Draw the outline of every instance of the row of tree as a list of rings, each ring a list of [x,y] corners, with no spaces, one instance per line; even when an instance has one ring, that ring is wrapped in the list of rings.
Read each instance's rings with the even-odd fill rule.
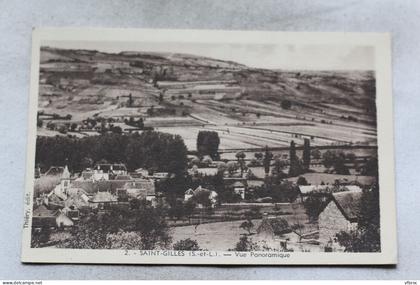
[[[101,135],[79,138],[66,136],[44,137],[37,137],[35,162],[45,170],[52,166],[63,166],[66,162],[72,171],[80,171],[88,167],[92,167],[94,163],[101,161],[106,161],[110,163],[125,163],[130,171],[140,168],[144,168],[154,171],[162,171],[177,174],[182,174],[186,172],[187,166],[187,149],[181,136],[151,131],[145,131],[140,134],[138,133],[129,134],[107,133]]]

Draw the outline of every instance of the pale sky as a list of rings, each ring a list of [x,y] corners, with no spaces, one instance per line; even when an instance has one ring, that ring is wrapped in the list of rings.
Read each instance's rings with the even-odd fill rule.
[[[159,52],[180,53],[204,56],[216,59],[233,61],[239,63],[244,64],[250,67],[272,69],[295,70],[374,70],[375,66],[374,57],[374,48],[370,46],[328,45],[293,45],[289,44],[285,45],[273,44],[240,44],[206,43],[182,43],[170,42],[166,43],[158,42],[115,42],[105,41],[101,42],[89,41],[49,41],[41,44],[45,46],[72,49],[85,49],[113,53],[124,51],[151,52]]]

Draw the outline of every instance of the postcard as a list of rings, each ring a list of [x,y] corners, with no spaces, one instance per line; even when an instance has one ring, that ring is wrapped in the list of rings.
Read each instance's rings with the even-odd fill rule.
[[[270,265],[397,264],[397,257],[390,35],[373,33],[329,33],[134,29],[47,28],[33,30],[33,36],[25,198],[23,221],[22,262],[37,263],[187,264]]]

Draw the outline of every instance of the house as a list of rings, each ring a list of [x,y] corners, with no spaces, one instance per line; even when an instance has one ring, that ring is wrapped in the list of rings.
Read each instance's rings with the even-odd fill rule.
[[[90,199],[88,195],[83,189],[79,188],[70,188],[68,197],[64,202],[65,209],[66,208],[70,208],[79,209],[84,207],[89,206],[89,199]]]
[[[70,173],[66,165],[64,169],[63,167],[63,171],[61,174],[60,180],[60,184],[57,184],[54,188],[47,196],[45,200],[45,204],[50,205],[56,204],[59,206],[61,205],[62,201],[66,200],[68,196],[67,193],[68,190],[71,186],[71,182]]]
[[[92,179],[95,181],[104,180],[109,180],[114,177],[118,175],[127,175],[127,170],[125,165],[123,164],[98,164],[94,167]]]
[[[124,175],[120,174],[116,176],[115,176],[114,180],[132,180],[132,177],[129,175]]]
[[[35,208],[34,208],[32,216],[32,228],[39,231],[45,229],[54,229],[57,227],[56,218],[58,210],[52,210],[48,209],[45,205],[42,205]]]
[[[73,181],[72,186],[74,188],[79,188],[83,190],[86,194],[86,195],[90,197],[94,195],[97,191],[95,185],[95,183],[91,180],[82,181],[78,180],[74,180],[76,181]]]
[[[125,165],[123,164],[112,164],[111,167],[111,171],[112,171],[114,175],[127,175],[127,169]]]
[[[241,177],[224,177],[223,180],[226,187],[226,188],[230,189],[235,193],[239,195],[243,199],[245,199],[246,195],[247,187],[247,180]]]
[[[329,202],[331,199],[333,193],[348,192],[348,191],[361,193],[363,191],[362,190],[359,186],[355,185],[336,186],[328,185],[300,185],[299,187],[300,197],[303,203],[309,196],[316,196],[322,198],[323,203],[324,202]]]
[[[170,174],[167,172],[156,172],[153,174],[153,178],[157,180],[166,179],[170,177]]]
[[[43,204],[47,206],[50,209],[59,209],[64,207],[64,199],[60,198],[60,196],[56,195],[54,190],[58,188],[56,186],[56,188],[44,197]],[[66,195],[65,197],[67,197]]]
[[[57,176],[62,174],[64,170],[64,167],[52,166],[45,172],[45,174],[43,175],[48,176]]]
[[[74,222],[69,218],[60,210],[52,210],[48,209],[44,204],[34,209],[32,219],[32,226],[35,230],[52,229],[70,227],[74,225]]]
[[[88,169],[87,169],[83,171],[82,171],[79,177],[79,178],[76,179],[76,181],[88,181],[93,179],[94,172],[92,170]]]
[[[246,188],[243,182],[239,181],[235,181],[231,186],[233,189],[234,193],[241,196],[242,200],[246,199],[245,198]]]
[[[277,217],[272,217],[264,216],[261,223],[257,229],[257,233],[254,240],[262,243],[268,247],[273,249],[282,250],[288,250],[287,242],[291,239],[285,235],[292,232],[292,231],[288,223],[285,219]]]
[[[150,175],[149,174],[148,170],[143,168],[140,168],[135,170],[135,175],[136,173],[139,177],[140,178],[146,178]]]
[[[111,204],[115,204],[119,201],[118,200],[117,196],[114,195],[109,192],[97,192],[90,200],[90,202],[93,208],[98,208],[101,210],[107,210]]]
[[[58,227],[62,229],[72,227],[74,224],[73,220],[71,219],[61,211],[58,211],[58,212],[56,216],[56,223]]]
[[[203,208],[209,206],[213,208],[215,207],[217,203],[218,195],[215,191],[213,191],[203,188],[199,185],[195,190],[189,189],[185,192],[184,197],[184,201],[187,201],[194,198],[196,200],[198,209],[199,208]]]
[[[156,198],[155,187],[153,180],[145,179],[138,179],[128,182],[126,182],[122,188],[117,188],[117,193],[118,197],[122,198],[133,199],[133,198],[140,199],[144,199],[148,201],[152,201]]]
[[[321,243],[330,247],[340,250],[340,249],[335,240],[336,234],[342,231],[350,231],[357,228],[358,220],[360,213],[360,208],[362,193],[361,191],[345,191],[341,192],[332,193],[332,199],[320,214],[318,218],[319,232],[319,239]]]
[[[190,188],[184,193],[184,201],[187,201],[191,199],[192,197],[193,199],[194,194],[194,190]]]

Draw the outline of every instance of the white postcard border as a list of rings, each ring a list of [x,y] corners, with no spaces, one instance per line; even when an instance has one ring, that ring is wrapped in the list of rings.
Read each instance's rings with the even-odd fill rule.
[[[24,202],[24,217],[21,262],[48,263],[97,263],[130,264],[189,264],[266,265],[275,264],[296,265],[301,264],[324,265],[343,264],[355,264],[397,264],[397,245],[394,168],[393,107],[392,102],[391,52],[390,35],[375,33],[266,32],[246,31],[186,30],[125,29],[75,28],[46,28],[44,29],[34,29],[32,41],[32,54],[28,128],[26,179]],[[270,252],[249,252],[245,253],[212,251],[217,256],[190,256],[189,252],[165,251],[117,250],[69,249],[35,248],[30,247],[33,194],[36,133],[36,117],[38,105],[38,87],[41,41],[109,41],[130,42],[137,41],[160,42],[240,43],[303,44],[319,45],[330,44],[346,44],[371,46],[375,48],[375,58],[378,150],[380,197],[381,243],[381,252],[373,253],[338,253],[334,252],[322,253],[311,252],[307,253],[290,252],[272,253],[273,257],[254,257],[259,254],[266,255]],[[235,254],[245,254],[245,257],[239,257]],[[194,252],[199,255],[204,252]]]

